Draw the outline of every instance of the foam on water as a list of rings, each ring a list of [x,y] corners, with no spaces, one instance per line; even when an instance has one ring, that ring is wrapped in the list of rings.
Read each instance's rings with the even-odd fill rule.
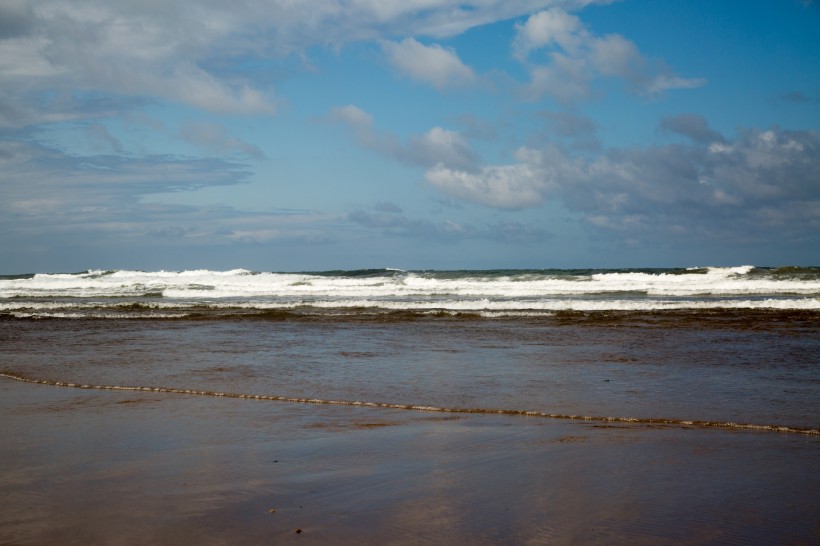
[[[487,317],[526,313],[530,311],[588,311],[639,311],[741,309],[808,310],[820,310],[820,301],[816,298],[713,299],[709,300],[643,299],[598,299],[592,300],[574,299],[491,300],[486,298],[454,300],[450,299],[422,300],[384,300],[358,299],[275,301],[256,300],[240,301],[175,302],[162,300],[148,304],[136,303],[86,302],[18,301],[0,303],[0,312],[9,312],[21,317],[26,314],[57,317],[71,314],[92,317],[94,311],[108,311],[107,318],[118,316],[125,318],[150,311],[171,310],[202,311],[258,310],[262,311],[303,309],[312,308],[316,310],[351,309],[363,310],[485,312]],[[147,315],[156,318],[179,318],[187,314],[154,313]],[[121,315],[114,315],[112,311],[121,311]]]
[[[352,307],[412,310],[437,309],[460,311],[656,310],[733,308],[738,309],[820,309],[820,273],[803,267],[804,274],[793,273],[789,268],[770,270],[741,265],[737,267],[714,267],[671,270],[546,271],[458,272],[371,270],[356,272],[301,273],[256,273],[243,269],[224,271],[197,270],[177,272],[95,271],[73,274],[37,274],[29,278],[0,278],[0,311],[73,308],[72,298],[89,308],[114,307],[116,299],[133,299],[163,308],[205,306],[234,308],[285,309],[302,306],[318,308],[348,308]]]
[[[160,313],[144,314],[122,313],[78,313],[56,312],[13,312],[12,317],[24,319],[131,319],[135,318],[142,319],[181,319],[190,316],[188,313]]]

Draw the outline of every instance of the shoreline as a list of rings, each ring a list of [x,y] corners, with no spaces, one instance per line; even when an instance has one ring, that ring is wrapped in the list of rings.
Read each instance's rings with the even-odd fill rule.
[[[559,420],[642,425],[668,426],[686,428],[720,428],[724,429],[811,435],[820,435],[820,429],[779,425],[680,419],[579,415],[559,414],[531,410],[513,409],[443,407],[424,405],[344,400],[336,400],[275,395],[253,394],[188,389],[169,387],[98,385],[33,378],[9,371],[2,371],[0,377],[25,383],[56,387],[96,390],[135,392],[149,392],[169,394],[270,401],[303,404],[360,407],[434,413],[496,415],[531,417]]]

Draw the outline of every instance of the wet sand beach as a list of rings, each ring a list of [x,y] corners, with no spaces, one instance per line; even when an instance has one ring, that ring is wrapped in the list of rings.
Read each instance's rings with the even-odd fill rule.
[[[0,457],[3,467],[0,538],[4,544],[233,544],[237,543],[384,544],[613,544],[810,544],[818,540],[818,440],[802,435],[548,421],[534,418],[484,415],[450,416],[400,411],[165,395],[87,391],[25,384],[5,380],[0,383],[5,439]]]
[[[92,390],[26,383],[0,377],[1,424],[0,544],[282,544],[810,544],[820,542],[820,439],[819,435],[643,422],[634,423],[554,419],[521,415],[459,414],[151,392]],[[811,427],[817,416],[816,328],[812,322],[734,324],[655,320],[638,324],[628,319],[598,321],[405,320],[392,322],[11,320],[2,322],[2,357],[6,370],[46,379],[104,385],[140,385],[463,407],[539,409],[582,414],[709,419]]]

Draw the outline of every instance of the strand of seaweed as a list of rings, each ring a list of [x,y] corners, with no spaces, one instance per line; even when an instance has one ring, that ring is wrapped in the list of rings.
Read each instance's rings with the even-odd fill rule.
[[[0,376],[27,383],[80,389],[161,393],[272,401],[307,404],[347,406],[460,414],[486,414],[536,417],[561,420],[586,421],[608,423],[619,423],[706,428],[716,428],[811,435],[820,435],[820,429],[746,423],[662,418],[649,418],[594,416],[559,414],[529,410],[478,408],[463,408],[362,401],[336,400],[257,394],[236,393],[166,387],[97,385],[32,378],[13,372],[0,372]]]

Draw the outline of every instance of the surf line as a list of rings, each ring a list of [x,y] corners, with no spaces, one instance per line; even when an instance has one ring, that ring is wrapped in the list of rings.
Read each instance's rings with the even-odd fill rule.
[[[308,404],[345,406],[461,414],[480,414],[537,417],[550,419],[594,422],[675,426],[685,428],[716,428],[811,435],[820,435],[820,429],[758,424],[729,422],[659,418],[647,418],[592,416],[558,414],[528,410],[477,408],[459,408],[377,402],[320,399],[270,395],[248,394],[163,387],[99,385],[58,381],[33,378],[10,371],[0,372],[0,376],[26,383],[77,389],[160,393],[258,400]]]

